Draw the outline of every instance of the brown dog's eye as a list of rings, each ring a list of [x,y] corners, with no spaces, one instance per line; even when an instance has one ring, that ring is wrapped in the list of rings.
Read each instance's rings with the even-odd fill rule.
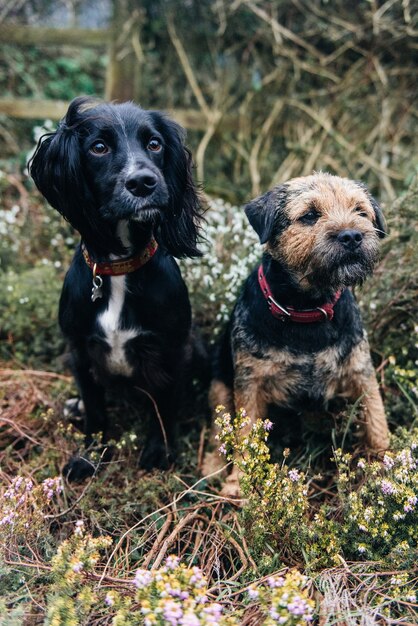
[[[368,216],[367,212],[362,209],[363,208],[358,206],[356,207],[355,208],[355,212],[359,214],[361,216],[367,218]]]
[[[150,139],[150,140],[147,147],[148,149],[154,152],[158,152],[162,149],[162,145],[160,140],[154,137]]]
[[[310,209],[309,211],[300,217],[298,221],[299,221],[305,224],[313,224],[317,221],[319,217],[319,213],[314,209]]]
[[[90,148],[90,150],[93,154],[101,156],[108,153],[109,149],[107,145],[102,141],[96,141]]]

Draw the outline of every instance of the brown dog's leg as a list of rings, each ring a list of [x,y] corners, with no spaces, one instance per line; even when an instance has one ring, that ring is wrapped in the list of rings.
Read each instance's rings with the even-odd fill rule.
[[[387,449],[389,445],[389,432],[384,408],[375,373],[373,373],[369,378],[363,381],[359,390],[363,400],[361,401],[365,430],[365,437],[367,445],[372,449],[376,451],[383,451]]]
[[[212,418],[214,421],[216,408],[219,406],[225,407],[225,412],[229,412],[232,417],[235,413],[233,397],[233,391],[224,382],[214,379],[211,384],[208,397],[209,405],[212,410]],[[207,476],[221,470],[225,464],[225,460],[218,451],[219,442],[216,438],[217,430],[216,424],[212,423],[209,439],[209,451],[205,452],[201,468],[201,475]]]
[[[365,439],[367,444],[372,450],[379,451],[383,451],[387,449],[389,444],[389,432],[382,400],[380,393],[376,376],[371,359],[369,346],[366,338],[354,349],[346,366],[343,376],[343,385],[345,392],[343,395],[355,402],[360,399],[363,418],[363,425],[365,432]]]
[[[236,410],[245,409],[250,422],[240,431],[239,435],[243,438],[250,433],[253,423],[258,419],[265,419],[267,416],[267,404],[259,388],[255,385],[249,385],[245,391],[240,389],[236,390],[234,394],[234,401]],[[224,497],[233,498],[241,498],[240,479],[241,472],[235,463],[231,472],[227,478],[222,489],[221,493]]]

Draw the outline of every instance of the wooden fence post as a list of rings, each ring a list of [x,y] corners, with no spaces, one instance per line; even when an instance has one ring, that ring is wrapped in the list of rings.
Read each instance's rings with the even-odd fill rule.
[[[110,100],[124,101],[129,100],[139,101],[142,55],[139,39],[139,21],[142,14],[139,8],[139,0],[113,0],[113,19],[111,31],[111,39],[109,47],[109,59],[106,76],[105,99]]]

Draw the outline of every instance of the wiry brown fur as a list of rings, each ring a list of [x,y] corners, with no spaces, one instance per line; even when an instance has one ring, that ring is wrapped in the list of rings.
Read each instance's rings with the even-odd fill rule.
[[[361,401],[366,444],[377,452],[388,447],[388,429],[367,339],[353,295],[346,287],[360,283],[370,274],[378,257],[379,237],[384,236],[384,225],[379,206],[361,183],[321,173],[303,178],[297,178],[272,190],[246,207],[247,216],[266,247],[263,259],[263,269],[275,297],[282,305],[305,309],[314,308],[331,301],[337,289],[344,290],[334,309],[334,319],[307,324],[279,321],[273,317],[260,290],[255,271],[248,279],[234,309],[229,328],[219,348],[215,375],[210,394],[211,407],[223,404],[230,411],[244,407],[251,420],[268,417],[269,405],[275,405],[286,411],[325,410],[333,399],[342,398],[352,402]],[[238,473],[235,468],[225,483],[224,495],[239,494]],[[353,232],[361,243],[344,245],[340,235]],[[228,368],[223,362],[231,360]]]
[[[286,186],[288,198],[283,211],[290,223],[286,230],[278,235],[277,239],[267,245],[267,250],[271,256],[283,262],[294,274],[302,288],[309,289],[315,286],[319,273],[322,277],[325,271],[326,279],[339,284],[352,284],[352,276],[347,276],[345,281],[340,275],[335,279],[331,268],[335,253],[333,242],[338,233],[345,229],[355,229],[361,231],[367,245],[367,268],[362,268],[370,273],[378,255],[378,238],[374,224],[375,215],[370,196],[364,188],[354,181],[324,174],[292,179]],[[319,219],[308,232],[305,226],[299,220],[311,207],[315,207],[320,213]]]

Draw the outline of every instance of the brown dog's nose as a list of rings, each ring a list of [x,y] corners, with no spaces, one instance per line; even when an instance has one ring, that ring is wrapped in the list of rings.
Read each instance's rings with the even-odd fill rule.
[[[342,231],[337,235],[337,239],[345,248],[349,250],[353,250],[357,248],[361,243],[363,239],[363,235],[360,231],[351,229],[347,229]]]
[[[149,169],[143,169],[130,176],[126,179],[125,186],[128,191],[134,195],[140,197],[144,197],[151,194],[155,189],[157,185],[158,180],[156,175]]]

